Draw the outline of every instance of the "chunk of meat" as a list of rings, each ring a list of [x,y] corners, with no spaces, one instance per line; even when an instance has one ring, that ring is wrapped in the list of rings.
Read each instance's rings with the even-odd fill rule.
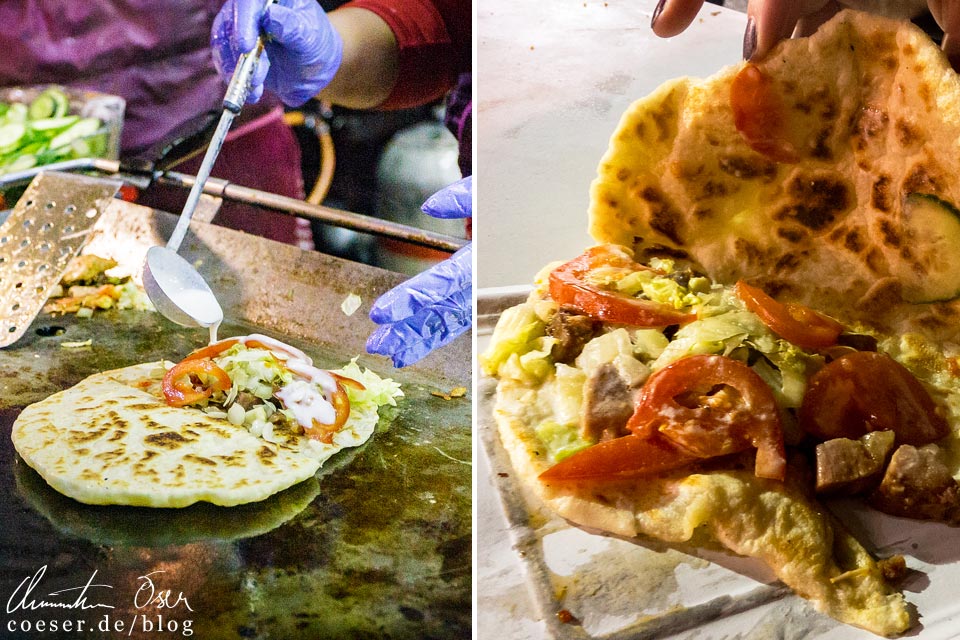
[[[816,446],[816,492],[821,493],[830,493],[857,494],[875,488],[882,478],[884,466],[893,448],[895,437],[894,431],[879,431],[866,434],[858,439],[838,438],[828,440]]]
[[[61,279],[62,285],[67,286],[75,284],[82,284],[94,282],[107,270],[117,266],[117,261],[110,258],[104,258],[91,254],[74,257],[69,263]]]
[[[588,379],[584,389],[584,406],[581,422],[581,438],[594,442],[604,441],[627,435],[626,425],[634,410],[634,395],[636,390],[630,387],[620,374],[614,363],[606,363],[598,368]]]
[[[551,319],[546,329],[546,333],[558,341],[553,347],[551,354],[555,362],[569,364],[573,362],[583,349],[584,345],[594,337],[601,327],[602,323],[588,316],[580,314],[573,310],[561,307]]]
[[[898,554],[887,558],[880,559],[877,563],[883,577],[890,584],[894,584],[898,583],[904,578],[907,573],[907,569],[904,556]]]
[[[942,521],[954,525],[960,525],[960,485],[952,476],[941,456],[941,452],[935,444],[918,448],[911,445],[901,445],[894,453],[879,487],[871,494],[870,503],[879,510],[889,514],[911,518]]]

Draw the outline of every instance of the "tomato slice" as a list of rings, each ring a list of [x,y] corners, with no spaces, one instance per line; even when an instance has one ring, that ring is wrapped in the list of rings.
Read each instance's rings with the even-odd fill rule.
[[[171,406],[180,407],[195,403],[211,396],[214,391],[225,391],[231,388],[232,384],[228,374],[208,358],[184,360],[173,367],[165,374],[162,383],[162,388],[166,403]]]
[[[753,64],[747,64],[736,75],[731,84],[730,101],[736,128],[751,148],[761,154],[777,162],[794,163],[799,160],[799,154],[787,135],[786,112],[781,96],[775,91],[772,79]]]
[[[628,435],[603,442],[579,451],[571,455],[540,474],[540,480],[550,482],[585,480],[618,480],[650,475],[683,467],[697,460],[697,458],[687,454],[660,438],[651,439],[634,435]]]
[[[759,288],[750,285],[743,281],[738,281],[735,287],[735,293],[744,303],[748,310],[756,314],[767,327],[782,338],[802,348],[814,350],[828,347],[834,345],[844,328],[842,324],[805,306],[795,303],[781,303],[772,298]]]
[[[238,343],[240,339],[234,338],[228,338],[195,350],[187,355],[184,359],[184,361],[197,359],[212,358],[227,350]]]
[[[696,315],[679,311],[668,305],[648,300],[643,300],[617,292],[606,291],[588,283],[583,279],[588,272],[602,266],[608,266],[628,268],[635,271],[649,268],[634,262],[622,254],[605,245],[600,245],[591,248],[576,258],[553,270],[549,277],[549,289],[551,297],[557,304],[574,307],[580,312],[600,320],[634,326],[657,327],[685,323],[696,319]]]
[[[338,378],[342,377],[334,375],[337,380],[336,385],[336,389],[331,393],[330,401],[333,406],[336,413],[334,422],[330,424],[319,423],[315,419],[312,426],[305,429],[305,434],[310,438],[326,444],[332,444],[333,437],[344,425],[348,419],[350,414],[350,405],[349,400],[343,385]]]
[[[739,452],[753,447],[757,449],[755,474],[760,477],[783,480],[786,472],[785,448],[778,408],[772,390],[756,373],[743,363],[721,355],[694,355],[673,362],[651,375],[638,396],[635,410],[626,427],[639,437],[650,439],[661,436],[686,453],[697,458],[707,458]]]
[[[810,378],[799,413],[800,426],[804,431],[823,441],[839,437],[855,439],[871,431],[893,430],[896,436],[896,443],[920,446],[939,440],[950,432],[946,421],[937,411],[936,404],[921,383],[903,366],[885,354],[874,352],[853,352],[833,360]]]

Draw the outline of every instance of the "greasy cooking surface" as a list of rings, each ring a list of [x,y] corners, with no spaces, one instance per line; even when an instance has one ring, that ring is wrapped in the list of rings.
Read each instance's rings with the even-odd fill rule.
[[[440,377],[427,369],[397,372],[378,360],[361,358],[361,363],[401,382],[406,396],[386,417],[369,443],[334,457],[311,479],[258,504],[226,509],[203,504],[177,511],[85,506],[55,493],[15,455],[9,437],[11,425],[23,406],[73,384],[94,372],[162,358],[176,359],[207,340],[204,330],[183,330],[152,312],[106,311],[88,320],[42,314],[18,343],[0,351],[0,519],[4,524],[0,547],[0,595],[20,603],[26,588],[20,584],[47,567],[27,599],[73,603],[86,582],[113,587],[89,587],[84,593],[89,609],[16,609],[3,620],[86,620],[85,637],[123,637],[135,616],[145,615],[155,630],[148,634],[140,617],[132,637],[155,637],[159,614],[169,637],[182,637],[184,620],[190,620],[194,638],[378,637],[413,638],[468,637],[471,623],[471,464],[470,397],[446,400],[430,393],[469,384],[469,378]],[[363,308],[349,319],[339,310],[340,291],[329,292],[321,273],[306,300],[270,309],[271,314],[291,313],[292,304],[310,312],[321,301],[330,309],[324,317],[319,310],[283,332],[277,323],[230,324],[221,329],[223,337],[261,330],[303,349],[322,367],[338,366],[360,352],[356,344],[370,329]],[[221,243],[242,252],[267,251],[278,245],[247,236],[202,228],[203,244],[190,234],[184,244],[191,259],[204,260],[207,266],[219,260],[202,252]],[[366,308],[375,290],[391,283],[392,275],[357,265],[331,264],[330,269],[348,272],[360,282],[368,269],[370,282],[355,284],[340,276],[336,286],[361,287]],[[246,283],[241,260],[229,264],[229,276],[238,288],[224,294],[228,318],[242,316]],[[272,253],[272,263],[251,265],[265,281],[280,282],[286,247]],[[324,257],[291,254],[303,278]],[[106,614],[124,623],[123,633],[105,634],[95,629]],[[166,605],[150,598],[142,576],[150,574],[156,591],[172,590]],[[60,343],[93,339],[90,347],[67,349]],[[52,598],[47,594],[70,587],[77,590]],[[144,212],[126,209],[128,221]],[[337,336],[358,333],[354,342]],[[190,605],[176,603],[180,592]],[[316,338],[297,338],[310,330]],[[180,631],[168,633],[174,620]]]
[[[38,594],[83,585],[96,569],[98,582],[114,585],[110,593],[90,591],[116,607],[111,614],[129,619],[137,612],[133,602],[139,576],[161,570],[164,587],[185,594],[194,612],[181,607],[164,613],[177,618],[192,618],[197,637],[281,637],[329,635],[347,631],[412,638],[468,635],[470,626],[470,400],[446,400],[430,395],[430,386],[404,384],[405,396],[392,418],[383,421],[369,444],[334,458],[319,471],[320,482],[308,481],[259,504],[231,510],[202,505],[172,514],[146,509],[86,506],[57,494],[16,456],[9,439],[10,427],[23,403],[70,385],[96,370],[183,353],[203,342],[201,331],[178,332],[156,314],[137,312],[109,312],[91,320],[57,319],[65,334],[43,338],[36,333],[53,324],[43,315],[22,343],[0,353],[3,410],[0,414],[0,518],[4,523],[0,592],[9,596],[23,579],[48,566]],[[63,350],[58,343],[86,335],[93,322],[98,326],[92,347]],[[297,342],[323,366],[339,362],[338,357]],[[51,618],[51,612],[43,610],[10,617]],[[98,620],[98,615],[76,611],[70,616]],[[224,336],[249,330],[228,326]]]

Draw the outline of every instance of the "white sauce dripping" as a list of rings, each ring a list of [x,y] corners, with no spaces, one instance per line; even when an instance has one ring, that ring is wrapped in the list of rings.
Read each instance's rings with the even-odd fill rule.
[[[251,342],[259,342],[282,360],[287,368],[304,379],[295,380],[274,394],[293,414],[298,423],[306,429],[314,427],[314,421],[321,424],[333,424],[336,419],[336,411],[326,395],[336,391],[337,385],[335,378],[327,372],[313,366],[311,358],[298,349],[273,338],[260,334],[252,334],[223,340],[235,340],[246,346]],[[216,326],[211,326],[211,344],[216,343],[215,337]]]
[[[210,292],[195,289],[184,289],[176,292],[176,303],[178,307],[191,317],[201,326],[206,327],[219,326],[223,319],[222,310],[216,300]]]

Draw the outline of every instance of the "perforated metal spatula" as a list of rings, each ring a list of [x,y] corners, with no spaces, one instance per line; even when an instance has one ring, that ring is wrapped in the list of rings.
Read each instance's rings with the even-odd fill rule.
[[[113,199],[123,182],[61,173],[50,172],[40,174],[33,180],[0,229],[0,348],[13,344],[21,337],[41,310],[53,287],[58,284],[70,261],[81,249],[94,224]]]

